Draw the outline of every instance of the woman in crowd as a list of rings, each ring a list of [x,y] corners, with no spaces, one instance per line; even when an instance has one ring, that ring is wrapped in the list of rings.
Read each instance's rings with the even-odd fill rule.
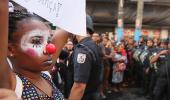
[[[104,37],[102,41],[102,45],[103,44],[105,48],[104,53],[104,58],[103,62],[104,66],[104,87],[105,85],[104,89],[107,90],[108,90],[109,85],[109,81],[110,67],[111,51],[111,46],[110,41],[108,37]]]
[[[115,47],[115,52],[112,59],[114,62],[112,77],[112,81],[114,84],[113,90],[116,92],[120,91],[120,87],[122,82],[123,82],[123,75],[126,68],[127,59],[127,55],[125,49],[124,50],[124,45],[120,43],[117,47],[116,49]]]
[[[55,63],[56,59],[58,56],[62,48],[68,37],[68,33],[62,30],[59,30],[54,33],[52,33],[50,28],[40,20],[34,16],[27,13],[25,12],[15,11],[11,13],[9,13],[9,32],[8,53],[8,57],[10,60],[13,66],[13,70],[10,70],[9,66],[6,62],[3,64],[1,64],[1,71],[0,76],[4,78],[2,79],[1,77],[1,84],[5,83],[7,88],[14,90],[15,90],[19,98],[21,98],[25,100],[33,100],[37,99],[41,100],[48,99],[53,100],[57,99],[58,100],[62,100],[64,99],[61,93],[60,92],[54,85],[50,79],[50,77],[41,71],[45,71],[50,70]],[[7,31],[2,35],[1,33],[2,38],[6,39],[5,40],[1,42],[4,49],[5,48],[2,53],[1,51],[0,54],[1,59],[6,59],[7,55],[5,55],[7,51],[7,44],[4,42],[8,40],[7,39],[6,37]],[[0,15],[6,17],[7,17],[4,21],[0,22],[6,26],[7,19],[8,18],[8,17],[4,15],[7,11],[6,9],[6,12],[1,13]],[[4,4],[7,0],[2,0],[0,4]],[[4,5],[0,7],[0,11],[3,9]],[[6,29],[8,28],[6,27],[2,27]],[[1,32],[5,32],[3,31],[0,30]],[[3,19],[2,16],[1,19]]]

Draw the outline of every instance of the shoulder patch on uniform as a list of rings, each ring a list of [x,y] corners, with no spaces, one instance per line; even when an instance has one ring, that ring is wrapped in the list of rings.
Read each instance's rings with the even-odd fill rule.
[[[85,62],[86,58],[86,54],[80,53],[79,53],[77,57],[77,62],[82,64],[83,63]]]

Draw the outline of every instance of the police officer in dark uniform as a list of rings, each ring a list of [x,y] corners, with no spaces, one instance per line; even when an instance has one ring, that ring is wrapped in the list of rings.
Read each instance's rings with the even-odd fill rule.
[[[148,36],[146,43],[146,45],[139,56],[140,60],[139,58],[140,61],[139,61],[142,71],[142,77],[143,75],[142,79],[142,83],[144,91],[144,93],[148,93],[149,91],[149,87],[148,89],[151,75],[149,68],[149,63],[148,56],[151,51],[152,53],[153,47],[153,39],[149,37]]]
[[[147,37],[145,36],[140,36],[139,48],[144,49],[146,45],[146,43],[145,43],[147,39]]]
[[[153,99],[154,96],[153,91],[156,84],[157,79],[158,75],[158,69],[162,62],[158,61],[153,63],[151,63],[152,58],[156,55],[163,50],[163,48],[159,48],[157,44],[157,47],[155,44],[154,46],[150,51],[147,58],[149,66],[148,68],[150,69],[148,70],[150,74],[150,79],[149,86],[148,90],[149,89],[148,93],[149,91],[148,97]],[[164,40],[161,40],[161,42],[164,42]]]
[[[100,76],[102,67],[101,66],[101,59],[99,55],[99,50],[95,42],[90,38],[90,34],[92,34],[94,30],[93,29],[93,23],[91,18],[89,17],[91,16],[87,16],[87,30],[88,36],[84,37],[82,36],[76,36],[78,43],[74,49],[73,54],[72,63],[73,61],[74,71],[74,83],[72,87],[70,95],[69,100],[100,100],[99,90],[100,82],[101,84]]]
[[[133,56],[135,65],[134,69],[135,67],[134,71],[135,69],[136,77],[137,85],[141,86],[142,84],[143,86],[141,78],[142,80],[143,77],[143,70],[141,65],[140,56],[145,48],[146,47],[145,40],[146,40],[143,36],[139,37],[141,38],[140,41],[136,47],[135,47]]]
[[[150,52],[152,52],[153,48],[153,42],[152,38],[148,38],[146,42],[146,44],[143,48],[140,55],[139,54],[139,59],[142,66],[142,67],[147,68],[149,67],[149,64],[147,59]]]
[[[168,46],[167,45],[167,42],[168,41],[162,40],[162,42],[164,41],[163,45],[164,44],[166,44],[166,45],[160,47],[163,47],[159,49],[158,52],[154,53],[150,58],[151,65],[152,64],[157,64],[155,68],[155,65],[154,68],[157,74],[156,84],[154,88],[153,95],[154,93],[154,100],[170,100],[170,96],[169,98],[170,92],[170,85],[169,81],[170,73],[169,75],[170,71],[170,70],[168,70],[170,66],[169,62],[170,60],[170,49],[164,48]]]

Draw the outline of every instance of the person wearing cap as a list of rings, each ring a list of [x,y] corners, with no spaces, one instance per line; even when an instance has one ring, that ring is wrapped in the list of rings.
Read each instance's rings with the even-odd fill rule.
[[[168,40],[166,39],[161,39],[160,42],[159,46],[161,47],[159,48],[166,49],[167,49],[168,44],[167,46],[168,42]]]
[[[151,47],[148,47],[148,52],[146,56],[144,57],[145,59],[143,64],[145,64],[143,65],[147,67],[146,68],[144,72],[147,77],[146,76],[147,80],[146,82],[147,84],[146,83],[147,91],[148,94],[146,98],[150,99],[153,98],[153,91],[156,81],[157,71],[156,73],[157,69],[156,70],[157,66],[158,65],[152,64],[150,62],[150,57],[153,56],[157,51],[158,53],[159,48],[155,44],[156,41],[154,41],[154,38],[148,38],[147,43],[147,47],[149,42],[150,43],[153,44],[149,46]]]
[[[134,47],[133,49],[134,53],[133,51],[134,65],[135,65],[134,70],[137,84],[140,86],[141,86],[145,85],[141,83],[144,81],[142,79],[144,75],[143,74],[143,66],[141,65],[140,56],[146,48],[146,42],[147,44],[146,39],[146,37],[142,36],[140,36],[140,41],[138,42],[134,41],[134,45],[133,43]]]
[[[145,44],[146,37],[142,36],[140,36],[139,47],[142,48],[146,45]]]
[[[99,92],[100,80],[101,68],[101,60],[99,56],[99,50],[95,42],[91,39],[91,35],[94,31],[93,26],[93,22],[90,16],[87,15],[86,20],[87,18],[87,36],[78,36],[77,34],[76,38],[78,42],[74,49],[72,59],[74,71],[74,81],[69,98],[69,100],[100,100]]]
[[[157,49],[157,52],[153,53],[154,54],[150,56],[150,62],[153,66],[155,70],[156,76],[155,85],[153,91],[153,100],[164,100],[164,98],[166,98],[165,100],[169,100],[170,96],[169,98],[170,88],[170,83],[169,79],[170,75],[169,72],[170,74],[170,63],[169,65],[170,57],[170,49],[167,48],[167,43],[168,41],[164,39],[163,41],[163,38],[160,42],[160,48]]]
[[[143,85],[144,92],[148,93],[149,91],[149,79],[151,75],[150,71],[148,58],[150,52],[151,53],[152,52],[154,48],[153,47],[153,39],[149,37],[148,37],[145,44],[146,44],[142,50],[139,56],[139,60],[140,66],[142,70],[141,74],[142,74],[143,81],[141,82],[145,83],[141,85]]]

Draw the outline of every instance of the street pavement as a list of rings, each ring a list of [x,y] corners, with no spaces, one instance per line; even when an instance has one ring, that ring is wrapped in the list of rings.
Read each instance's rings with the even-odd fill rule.
[[[103,100],[149,100],[147,99],[146,98],[142,93],[142,89],[138,88],[124,88],[123,91],[119,92],[113,92],[105,94],[107,95],[107,98]]]

